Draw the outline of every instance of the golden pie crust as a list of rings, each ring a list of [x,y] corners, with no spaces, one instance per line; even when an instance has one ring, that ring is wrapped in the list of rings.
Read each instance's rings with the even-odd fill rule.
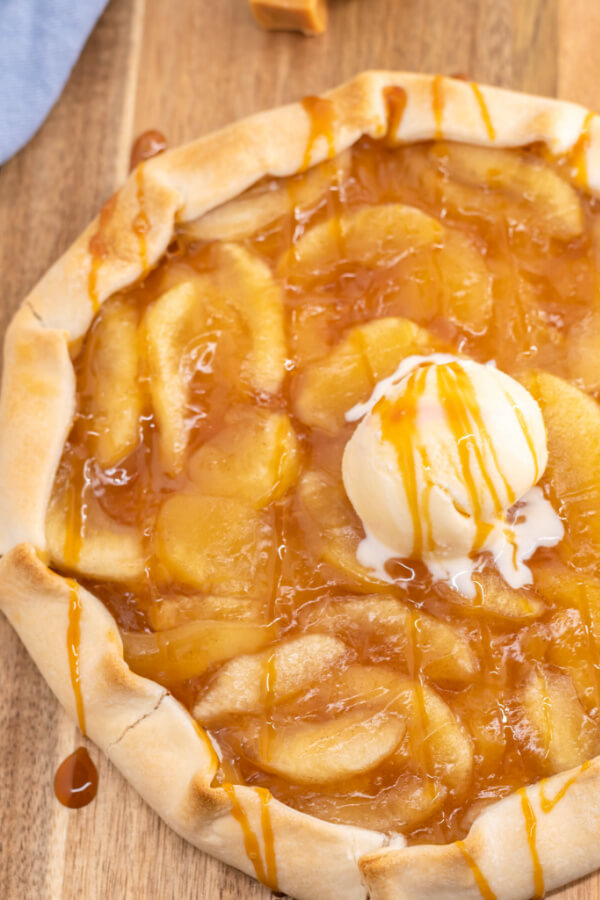
[[[139,278],[162,257],[178,224],[197,220],[202,237],[219,237],[228,226],[216,209],[266,176],[290,176],[347,149],[363,135],[403,143],[439,138],[487,146],[515,147],[540,142],[557,156],[577,149],[590,193],[600,195],[600,120],[575,104],[528,96],[438,76],[378,72],[363,74],[325,95],[331,111],[328,131],[315,134],[315,120],[301,103],[260,114],[151,160],[133,173],[96,219],[26,298],[10,325],[6,338],[0,421],[0,604],[59,700],[163,819],[197,847],[297,898],[493,898],[526,898],[554,888],[600,867],[600,758],[546,780],[546,795],[561,800],[544,810],[539,785],[531,785],[493,804],[478,816],[463,843],[406,846],[404,838],[361,828],[329,823],[296,811],[274,799],[265,800],[265,792],[250,786],[211,787],[219,763],[211,743],[181,704],[161,685],[134,674],[124,662],[122,641],[116,623],[104,605],[86,589],[48,569],[45,522],[55,475],[74,415],[76,387],[70,350],[85,334],[102,302]],[[65,637],[75,618],[79,629],[78,668],[75,679]],[[402,89],[403,113],[388,102],[390,86]],[[275,857],[278,884],[272,884]]]

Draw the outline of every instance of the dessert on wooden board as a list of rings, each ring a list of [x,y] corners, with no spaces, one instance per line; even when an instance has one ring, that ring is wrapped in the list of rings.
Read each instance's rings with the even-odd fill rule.
[[[0,410],[0,603],[60,701],[164,819],[191,843],[297,898],[532,897],[598,868],[600,713],[597,642],[600,638],[600,411],[598,271],[600,259],[600,131],[597,118],[578,106],[435,76],[367,72],[325,95],[265,113],[141,163],[85,232],[27,297],[8,330]]]

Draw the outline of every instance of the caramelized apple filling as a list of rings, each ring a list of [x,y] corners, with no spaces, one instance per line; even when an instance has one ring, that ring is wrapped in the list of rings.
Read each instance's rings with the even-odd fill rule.
[[[246,784],[265,789],[297,809],[328,820],[406,834],[411,842],[445,842],[463,837],[483,806],[525,785],[578,765],[600,751],[600,409],[598,398],[600,217],[597,203],[576,186],[569,159],[553,160],[536,148],[500,150],[436,142],[399,147],[364,139],[343,155],[289,179],[267,179],[197,222],[180,227],[166,257],[142,281],[104,303],[74,361],[78,377],[77,414],[60,466],[46,523],[53,566],[79,579],[106,603],[121,627],[126,660],[134,671],[165,684],[210,734],[222,762],[214,784]],[[473,595],[466,596],[416,558],[392,558],[379,575],[356,555],[366,533],[343,488],[342,455],[357,425],[346,416],[408,357],[441,354],[495,365],[521,383],[539,404],[546,432],[549,463],[538,485],[560,517],[565,537],[530,558],[531,582],[515,588],[501,576],[483,542],[473,553]],[[518,522],[519,503],[508,514]]]

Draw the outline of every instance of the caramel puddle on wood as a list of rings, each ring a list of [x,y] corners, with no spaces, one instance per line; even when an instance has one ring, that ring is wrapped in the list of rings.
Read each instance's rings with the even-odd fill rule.
[[[464,845],[463,841],[457,841],[456,845],[460,851],[473,874],[480,893],[483,900],[497,900],[496,894],[491,889],[484,875],[475,861]]]
[[[62,762],[56,772],[54,780],[54,792],[60,803],[71,809],[78,809],[89,804],[96,797],[98,782],[98,775],[96,767],[90,757],[86,748],[80,746]]]
[[[90,803],[95,797],[97,792],[98,776],[97,770],[86,749],[80,746],[59,765],[54,778],[54,791],[57,798],[67,808],[80,808]],[[76,582],[67,578],[69,589],[69,604],[67,634],[67,648],[71,681],[75,698],[78,723],[82,735],[86,733],[84,706],[81,690],[79,662],[80,656],[80,632],[81,604]]]
[[[525,788],[520,788],[517,793],[520,795],[522,809],[525,821],[526,833],[531,857],[532,861],[535,896],[536,900],[544,897],[545,891],[543,872],[538,855],[536,841],[536,833],[537,823],[536,818]]]
[[[265,850],[265,858],[266,870],[262,858],[258,840],[251,826],[247,815],[236,795],[234,785],[225,781],[222,786],[226,792],[232,804],[231,813],[242,829],[245,851],[254,868],[258,880],[265,885],[275,891],[278,890],[276,865],[272,826],[269,807],[271,795],[267,789],[261,788],[254,788],[261,801],[261,825]]]

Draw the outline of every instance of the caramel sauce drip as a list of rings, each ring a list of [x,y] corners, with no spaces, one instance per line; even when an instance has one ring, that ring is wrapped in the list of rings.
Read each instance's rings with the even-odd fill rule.
[[[451,363],[446,366],[437,366],[438,394],[446,415],[447,421],[455,439],[461,465],[461,475],[470,497],[477,529],[474,550],[482,547],[490,531],[489,523],[483,521],[481,503],[476,479],[471,466],[471,449],[480,473],[485,483],[494,504],[497,516],[501,514],[505,505],[499,496],[491,475],[486,464],[483,449],[486,447],[495,467],[503,482],[510,506],[516,498],[513,491],[502,472],[493,442],[487,430],[471,379],[459,363]]]
[[[98,312],[100,305],[98,289],[98,277],[101,266],[108,254],[108,247],[106,241],[106,231],[116,207],[118,194],[114,194],[104,205],[100,213],[97,230],[90,238],[88,248],[91,258],[88,276],[88,293],[94,315]]]
[[[387,124],[386,142],[388,146],[395,146],[398,142],[398,134],[407,104],[407,92],[402,86],[389,86],[383,89],[383,97],[387,112]]]
[[[527,839],[532,861],[533,869],[534,888],[536,900],[545,896],[545,886],[543,872],[540,862],[537,849],[536,838],[537,821],[530,801],[525,788],[520,788],[518,792],[521,800],[521,804],[524,817]]]
[[[572,166],[574,179],[576,183],[583,187],[588,187],[588,181],[587,152],[591,138],[590,130],[591,123],[596,113],[589,111],[585,117],[581,132],[577,140],[566,155],[567,159]]]
[[[477,525],[475,549],[482,547],[493,526],[483,520],[477,477],[472,468],[471,451],[495,506],[497,516],[502,513],[506,504],[500,497],[486,463],[485,450],[504,485],[509,506],[516,500],[514,492],[502,471],[496,449],[486,427],[471,379],[459,363],[451,363],[436,367],[437,388],[439,399],[457,446],[461,467],[460,476],[468,491]],[[424,473],[431,469],[425,448],[421,445],[418,424],[418,406],[425,390],[425,383],[431,365],[423,365],[408,376],[403,394],[392,400],[383,397],[373,408],[380,418],[382,439],[395,447],[411,517],[414,537],[412,555],[418,558],[433,547],[433,528],[428,500],[431,482],[426,483],[424,492],[417,479],[416,456],[420,456]]]
[[[443,137],[442,127],[445,101],[443,83],[443,76],[437,75],[433,78],[432,85],[432,107],[435,125],[435,139],[440,141]]]
[[[472,873],[480,893],[483,900],[497,900],[496,894],[491,889],[484,875],[474,859],[468,851],[462,841],[457,841],[456,844]]]
[[[420,490],[417,477],[415,450],[419,442],[419,434],[417,422],[419,401],[422,397],[427,369],[423,367],[415,370],[408,376],[404,392],[392,401],[385,397],[378,401],[373,410],[380,418],[382,439],[391,444],[395,449],[405,491],[413,528],[413,555],[419,557],[423,555],[424,548],[423,519],[425,519],[430,534],[432,529],[428,508],[422,509]]]
[[[66,505],[66,513],[65,536],[63,552],[66,565],[71,568],[76,568],[81,558],[84,526],[83,517],[83,496],[85,483],[82,463],[78,459],[73,466],[71,479],[67,487],[65,499]]]
[[[263,861],[258,840],[250,824],[247,814],[236,795],[234,785],[225,781],[222,786],[226,792],[232,804],[231,813],[240,826],[242,831],[245,851],[248,858],[252,864],[257,878],[260,882],[273,890],[277,890],[277,874],[276,870],[272,828],[269,808],[270,794],[265,800],[265,794],[270,793],[264,789],[256,789],[261,802],[261,824],[265,849],[265,857],[266,869]]]
[[[71,579],[67,579],[69,590],[69,599],[68,622],[66,639],[71,681],[74,694],[79,728],[82,734],[86,734],[85,716],[80,677],[80,636],[81,602],[79,596],[79,589],[77,583]]]
[[[515,415],[528,446],[534,465],[534,483],[538,482],[540,475],[539,462],[534,442],[529,429],[527,421],[520,407],[510,399],[507,393],[507,398],[511,404]]]
[[[209,737],[201,726],[193,718],[192,721],[196,732],[206,747],[209,753],[211,767],[216,771],[220,765],[220,760]]]
[[[542,811],[546,814],[550,813],[565,795],[569,789],[578,779],[591,765],[591,761],[586,761],[575,773],[568,778],[557,792],[553,798],[548,798],[545,792],[547,779],[542,780],[540,784],[540,804]]]
[[[495,141],[496,134],[487,105],[480,88],[478,84],[474,82],[470,82],[474,94],[480,109],[482,119],[488,136],[491,142]]]
[[[130,171],[144,161],[158,155],[166,150],[167,146],[167,141],[163,134],[157,130],[152,129],[144,132],[138,136],[132,146],[130,157]]]
[[[98,772],[86,748],[80,746],[62,762],[56,772],[54,780],[54,791],[57,798],[62,805],[72,809],[79,809],[89,804],[96,797],[98,782]]]
[[[316,143],[320,138],[324,138],[328,149],[327,158],[332,159],[336,154],[334,129],[335,119],[335,111],[332,102],[327,99],[316,96],[307,96],[302,99],[301,104],[309,117],[310,125],[310,131],[300,171],[304,171],[310,167]]]
[[[138,167],[135,175],[137,195],[139,210],[132,223],[132,228],[138,239],[141,265],[144,273],[148,267],[147,234],[150,229],[150,223],[145,209],[144,200],[144,166],[142,162]]]
[[[265,864],[267,876],[267,884],[273,891],[278,892],[278,876],[274,840],[274,835],[271,818],[270,805],[272,798],[271,792],[264,788],[255,788],[256,793],[258,794],[261,801],[261,826],[263,839],[264,849]]]

